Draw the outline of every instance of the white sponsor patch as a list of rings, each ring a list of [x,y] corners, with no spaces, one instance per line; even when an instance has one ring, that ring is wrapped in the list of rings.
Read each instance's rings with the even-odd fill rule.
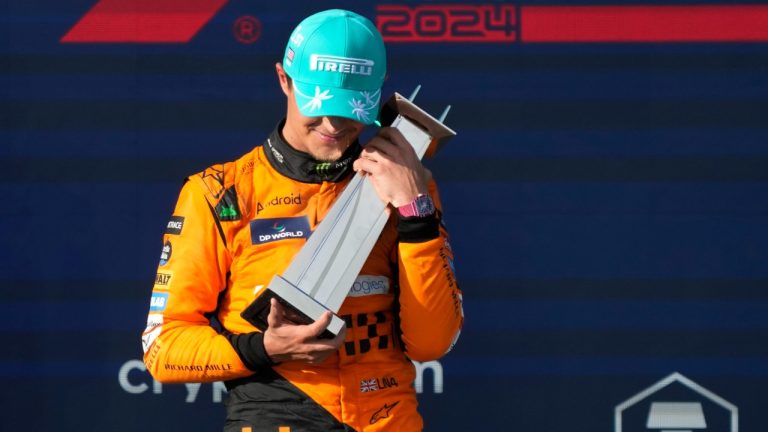
[[[372,75],[373,69],[375,64],[374,60],[318,54],[310,54],[310,70],[314,71],[331,72],[356,75]]]
[[[144,353],[146,353],[160,333],[161,333],[163,321],[163,314],[149,314],[147,321],[147,326],[142,335],[142,345]]]
[[[385,294],[389,294],[389,282],[388,278],[384,276],[360,275],[355,280],[348,294],[348,297],[358,297],[370,295]]]

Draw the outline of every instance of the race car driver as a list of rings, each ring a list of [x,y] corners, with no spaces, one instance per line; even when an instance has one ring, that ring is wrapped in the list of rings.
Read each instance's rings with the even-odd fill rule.
[[[409,144],[395,128],[383,128],[363,147],[357,141],[362,129],[377,119],[386,67],[385,47],[380,34],[368,19],[346,10],[327,10],[304,19],[291,34],[282,62],[275,65],[278,81],[287,101],[286,116],[263,143],[236,161],[214,165],[186,180],[164,235],[162,251],[142,341],[146,367],[157,380],[168,383],[225,381],[228,390],[226,431],[419,431],[423,425],[412,384],[416,374],[411,360],[430,361],[445,355],[457,338],[463,321],[461,294],[453,277],[453,255],[440,219],[440,204],[435,184]],[[239,315],[259,295],[274,275],[282,273],[356,171],[364,174],[381,199],[391,204],[390,218],[338,313],[347,327],[335,339],[318,338],[331,320],[330,311],[309,326],[295,323],[282,305],[272,300],[266,332],[260,332]]]

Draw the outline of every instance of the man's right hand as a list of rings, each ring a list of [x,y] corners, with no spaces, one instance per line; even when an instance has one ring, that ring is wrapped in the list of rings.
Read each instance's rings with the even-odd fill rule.
[[[285,309],[277,300],[273,298],[270,305],[270,312],[267,318],[268,327],[264,334],[263,340],[265,351],[274,362],[278,363],[290,361],[302,361],[314,364],[322,363],[327,357],[339,348],[345,337],[345,328],[333,339],[322,339],[318,338],[331,322],[332,316],[331,312],[326,312],[314,323],[307,325],[296,324],[288,317]]]

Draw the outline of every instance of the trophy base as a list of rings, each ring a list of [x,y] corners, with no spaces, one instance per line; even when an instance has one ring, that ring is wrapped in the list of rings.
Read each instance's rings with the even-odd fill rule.
[[[267,318],[270,311],[270,299],[275,298],[284,307],[291,320],[297,324],[308,325],[318,320],[324,312],[329,310],[300,289],[294,286],[276,274],[269,285],[241,314],[244,319],[263,332],[268,328]],[[333,314],[331,322],[319,337],[331,339],[336,337],[341,331],[345,324],[337,315]]]

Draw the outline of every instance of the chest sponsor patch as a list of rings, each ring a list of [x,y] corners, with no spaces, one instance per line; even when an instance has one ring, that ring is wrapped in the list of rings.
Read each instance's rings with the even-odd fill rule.
[[[241,213],[239,207],[239,202],[236,189],[232,186],[226,190],[216,206],[215,210],[216,214],[220,221],[236,221],[241,219]]]
[[[389,279],[385,276],[359,275],[355,280],[348,294],[348,297],[357,297],[380,294],[389,294]]]
[[[296,194],[292,192],[287,195],[276,195],[271,199],[262,203],[263,202],[258,202],[256,206],[256,214],[258,215],[264,210],[269,207],[290,205],[301,206],[302,204],[302,198],[300,193]]]
[[[306,216],[298,217],[260,219],[252,220],[250,223],[251,236],[253,245],[257,245],[280,240],[302,238],[308,238],[311,233],[310,229],[309,222]]]

